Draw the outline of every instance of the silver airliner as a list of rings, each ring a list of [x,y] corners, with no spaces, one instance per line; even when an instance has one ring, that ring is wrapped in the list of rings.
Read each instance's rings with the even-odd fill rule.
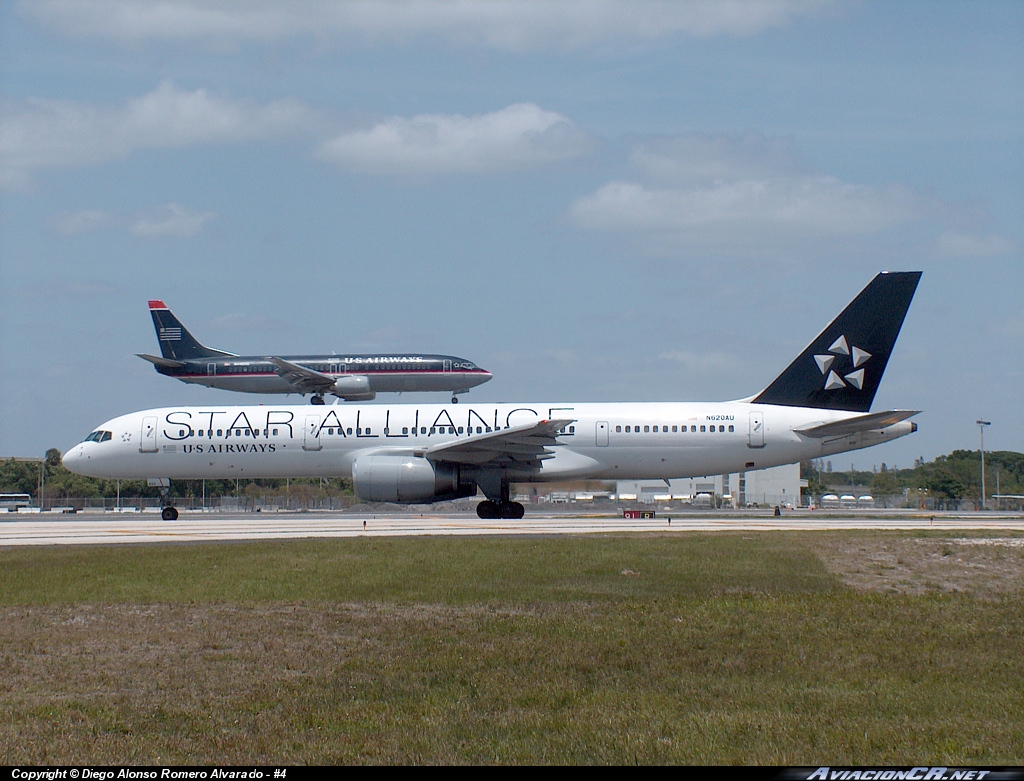
[[[472,362],[455,356],[427,354],[348,354],[277,356],[241,356],[203,346],[181,323],[162,300],[149,300],[149,306],[162,355],[137,354],[152,363],[160,374],[191,383],[240,392],[272,394],[311,394],[312,404],[324,405],[324,394],[331,394],[347,401],[373,400],[378,392],[451,392],[453,404],[459,395],[491,379],[492,375]]]
[[[336,405],[313,411],[308,406],[174,407],[133,412],[106,422],[63,456],[69,470],[94,477],[195,479],[298,477],[351,477],[357,495],[368,501],[424,503],[485,494],[476,511],[481,518],[522,518],[525,507],[510,499],[510,484],[575,479],[669,479],[750,471],[877,445],[917,431],[913,410],[869,411],[920,277],[920,272],[883,272],[762,392],[740,400],[716,402],[466,404],[461,406],[404,404]],[[168,504],[163,517],[175,519],[178,511]]]

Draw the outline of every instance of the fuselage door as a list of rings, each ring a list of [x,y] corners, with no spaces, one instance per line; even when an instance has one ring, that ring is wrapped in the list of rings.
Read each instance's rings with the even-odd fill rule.
[[[596,446],[605,447],[609,445],[609,426],[607,421],[598,421],[596,424]]]
[[[207,372],[208,376],[216,376],[216,363],[208,363],[207,368]]]
[[[306,415],[304,432],[303,449],[307,451],[318,451],[322,449],[322,444],[320,440],[320,421],[321,419],[319,415]]]
[[[765,447],[765,438],[763,412],[749,412],[749,423],[748,446],[750,448],[757,449]]]
[[[157,428],[157,416],[145,416],[142,423],[140,438],[140,452],[157,452],[157,440],[156,436]]]
[[[449,359],[443,359],[443,371],[446,373],[450,373],[452,370],[452,361]]]

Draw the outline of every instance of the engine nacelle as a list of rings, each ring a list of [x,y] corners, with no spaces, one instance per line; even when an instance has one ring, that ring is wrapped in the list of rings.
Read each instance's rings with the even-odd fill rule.
[[[472,496],[476,494],[476,482],[461,478],[461,467],[457,464],[435,463],[423,457],[388,455],[366,455],[356,459],[352,467],[354,491],[362,500],[403,503],[426,503]]]
[[[346,400],[373,400],[377,394],[370,387],[369,378],[364,375],[338,376],[330,392],[334,395]]]

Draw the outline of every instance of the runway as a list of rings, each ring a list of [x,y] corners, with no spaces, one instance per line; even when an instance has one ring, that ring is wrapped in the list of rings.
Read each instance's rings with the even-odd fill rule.
[[[1019,514],[971,513],[961,514],[822,515],[796,511],[780,516],[744,514],[717,517],[707,514],[664,514],[652,519],[627,519],[609,514],[529,514],[522,520],[481,520],[471,513],[356,513],[352,512],[266,513],[223,513],[183,512],[177,521],[162,521],[156,512],[129,516],[112,513],[81,513],[77,515],[40,514],[20,518],[15,514],[0,518],[0,547],[33,546],[273,540],[373,536],[458,535],[470,536],[620,533],[651,533],[793,531],[870,529],[877,530],[959,530],[1024,532],[1024,518]]]

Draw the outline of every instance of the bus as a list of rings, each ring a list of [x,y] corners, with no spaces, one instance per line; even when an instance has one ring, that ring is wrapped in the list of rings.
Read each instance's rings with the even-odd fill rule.
[[[31,496],[26,493],[0,493],[0,512],[17,512],[19,507],[27,507],[31,505]]]

